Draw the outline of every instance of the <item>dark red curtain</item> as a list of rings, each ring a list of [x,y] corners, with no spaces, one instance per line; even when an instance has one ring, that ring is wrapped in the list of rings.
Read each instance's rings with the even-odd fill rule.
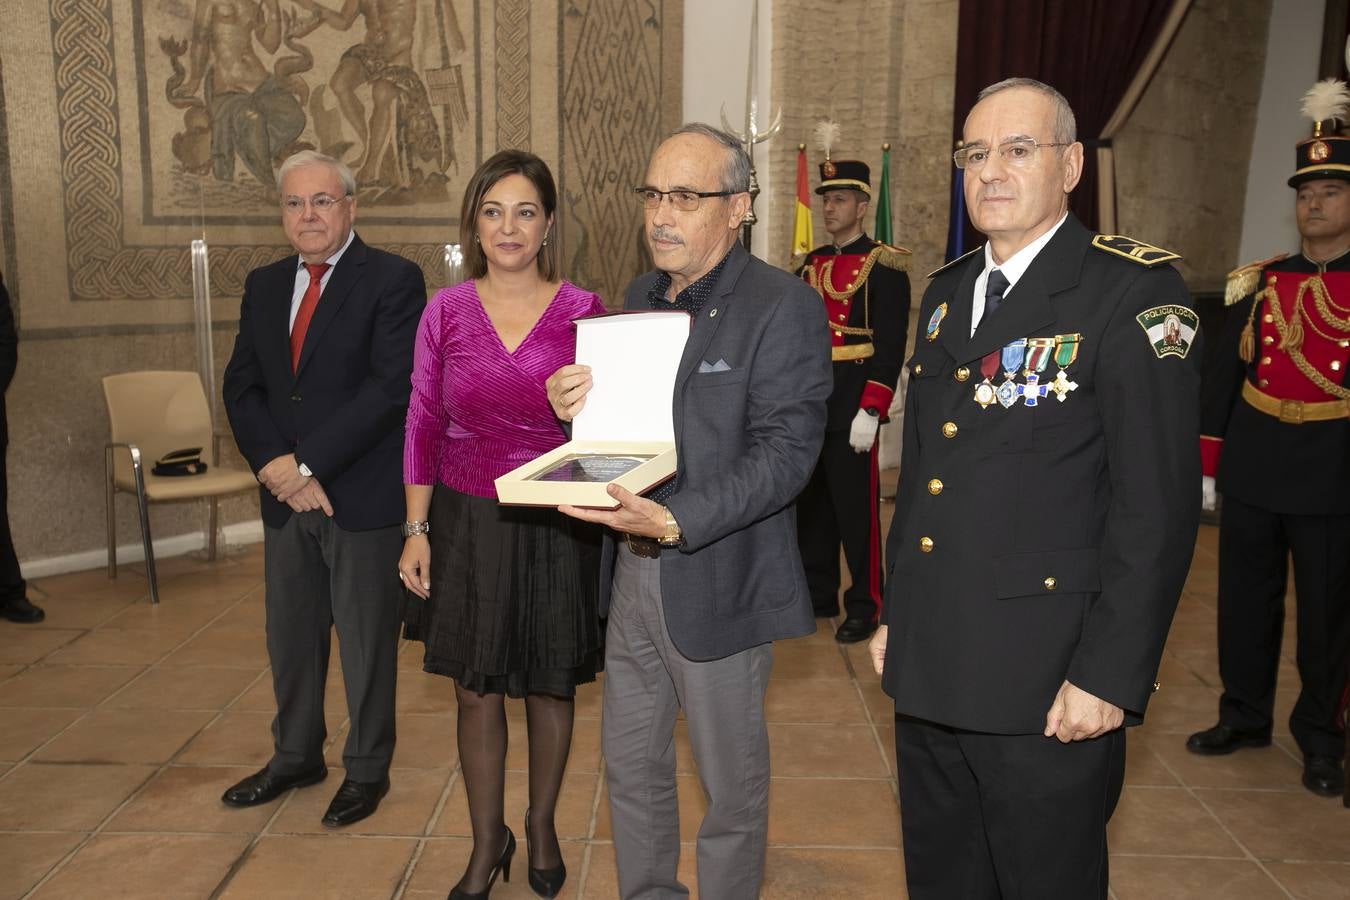
[[[1071,198],[1071,209],[1088,228],[1097,228],[1097,189],[1096,140],[1110,119],[1161,31],[1175,0],[960,0],[953,136],[960,139],[964,120],[981,88],[1016,75],[1035,78],[1056,88],[1066,97],[1076,116],[1078,137],[1086,147],[1084,173]],[[966,249],[983,242],[966,220]]]

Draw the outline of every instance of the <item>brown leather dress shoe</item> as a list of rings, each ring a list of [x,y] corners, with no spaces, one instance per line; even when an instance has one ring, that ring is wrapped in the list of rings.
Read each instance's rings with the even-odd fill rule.
[[[378,782],[359,782],[349,779],[344,780],[335,795],[321,821],[325,827],[340,827],[352,824],[369,816],[376,811],[382,798],[387,794],[390,786],[388,777]]]
[[[231,786],[222,796],[222,800],[225,804],[238,807],[246,807],[258,805],[272,801],[289,789],[308,786],[326,779],[327,767],[321,764],[317,768],[291,775],[277,775],[266,767]]]

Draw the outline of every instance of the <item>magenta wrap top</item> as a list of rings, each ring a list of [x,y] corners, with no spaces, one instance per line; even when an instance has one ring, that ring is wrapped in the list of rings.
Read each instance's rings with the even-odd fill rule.
[[[545,381],[553,372],[575,359],[575,327],[570,320],[606,311],[599,297],[564,281],[543,314],[513,354],[507,352],[470,281],[439,291],[426,307],[416,335],[410,402],[406,422],[404,456],[404,483],[432,486],[438,481],[462,493],[495,499],[494,479],[565,442],[565,434],[546,397]]]

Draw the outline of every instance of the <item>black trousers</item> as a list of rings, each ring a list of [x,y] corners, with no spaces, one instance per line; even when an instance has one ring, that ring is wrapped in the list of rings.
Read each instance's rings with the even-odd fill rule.
[[[1124,776],[1125,736],[1122,728],[1094,740],[1066,744],[1039,734],[999,735],[966,731],[900,715],[896,721],[897,759],[907,885],[911,900],[1049,900],[1105,898],[1109,887],[1106,826],[1119,798]]]
[[[879,516],[879,491],[876,442],[869,453],[856,453],[849,444],[847,431],[826,432],[821,455],[808,483],[797,500],[798,542],[815,613],[822,616],[838,614],[840,581],[839,551],[841,542],[852,582],[844,595],[845,616],[876,622],[883,590],[882,561]]]
[[[1350,515],[1322,516],[1272,513],[1226,496],[1222,507],[1219,540],[1218,597],[1218,637],[1220,672],[1224,688],[1220,704],[1220,722],[1237,730],[1269,733],[1272,727],[1277,673],[1283,632],[1289,559],[1292,554],[1296,595],[1297,639],[1296,660],[1302,686],[1290,718],[1290,731],[1304,753],[1340,757],[1344,752],[1344,731],[1337,715],[1350,663]]]
[[[9,522],[7,504],[7,441],[0,437],[0,606],[25,596],[26,584],[22,577],[13,542]],[[4,415],[3,403],[0,403],[0,416]]]
[[[279,774],[296,774],[322,764],[325,737],[324,699],[332,630],[336,626],[350,725],[343,756],[348,778],[363,782],[381,781],[387,774],[395,745],[395,695],[402,587],[396,571],[403,544],[398,526],[355,532],[341,529],[320,510],[293,514],[282,528],[264,527],[266,635],[278,712],[273,721],[274,754],[268,768]]]

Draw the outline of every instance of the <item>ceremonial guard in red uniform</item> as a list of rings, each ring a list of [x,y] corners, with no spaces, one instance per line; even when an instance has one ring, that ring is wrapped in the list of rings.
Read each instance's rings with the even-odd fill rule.
[[[814,249],[798,273],[821,294],[832,342],[833,388],[827,407],[827,427],[822,453],[809,483],[797,501],[798,541],[816,615],[829,618],[838,614],[840,579],[839,555],[841,542],[852,582],[844,596],[845,619],[835,634],[842,644],[864,640],[875,631],[883,589],[882,578],[877,451],[877,429],[885,421],[896,388],[905,349],[910,293],[906,270],[910,251],[871,240],[862,228],[871,197],[870,172],[865,162],[827,159],[820,166],[825,225],[833,242]]]
[[[1297,170],[1288,182],[1296,191],[1296,219],[1302,239],[1301,252],[1243,266],[1229,275],[1227,298],[1233,305],[1221,337],[1216,369],[1206,373],[1201,446],[1208,504],[1216,487],[1223,496],[1219,536],[1218,647],[1223,690],[1217,725],[1189,737],[1187,748],[1209,756],[1270,744],[1289,560],[1292,553],[1297,601],[1297,664],[1302,686],[1290,718],[1290,730],[1304,755],[1303,785],[1318,795],[1337,796],[1344,790],[1342,705],[1350,656],[1350,372],[1350,137],[1321,133],[1322,121],[1313,137],[1297,145]],[[1305,111],[1314,114],[1317,90],[1340,90],[1340,117],[1344,118],[1345,84],[1323,82],[1305,101]]]

